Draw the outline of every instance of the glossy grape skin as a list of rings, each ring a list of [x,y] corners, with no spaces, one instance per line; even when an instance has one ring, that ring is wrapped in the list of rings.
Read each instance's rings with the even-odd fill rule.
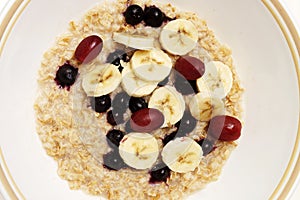
[[[121,113],[125,113],[129,106],[129,104],[130,96],[125,92],[121,92],[117,94],[116,94],[112,101],[112,106],[113,110],[118,112]]]
[[[177,91],[184,95],[188,95],[197,93],[197,87],[196,80],[187,80],[184,76],[177,72],[175,74],[175,78],[174,85]]]
[[[159,128],[163,125],[164,121],[164,116],[159,110],[151,108],[144,108],[132,114],[130,122],[131,129],[137,132],[151,132]]]
[[[158,8],[154,6],[149,6],[151,7],[146,7],[145,10],[144,21],[147,26],[155,27],[159,27],[161,26],[165,19],[165,14]]]
[[[55,79],[54,79],[57,84],[63,88],[65,87],[69,87],[68,88],[75,83],[78,73],[78,68],[76,68],[71,65],[67,63],[63,64],[65,65],[60,66],[56,73],[56,75]]]
[[[231,116],[225,115],[219,115],[214,117],[209,121],[208,130],[208,134],[215,139],[217,139],[223,141],[232,141],[236,140],[240,137],[241,133],[242,125],[240,121],[236,118]]]
[[[109,131],[108,132],[106,135],[107,140],[109,145],[113,148],[115,148],[119,146],[120,142],[124,136],[125,134],[125,133],[119,130],[113,129]]]
[[[134,26],[138,24],[143,21],[144,16],[144,12],[142,8],[138,5],[133,4],[128,7],[124,13],[124,15],[126,23]]]
[[[191,115],[190,111],[185,110],[184,114],[181,120],[174,125],[177,127],[178,132],[184,132],[182,133],[187,134],[191,132],[195,129],[197,122],[197,120]]]
[[[170,176],[170,174],[171,170],[163,163],[160,163],[156,165],[151,169],[152,170],[148,173],[150,173],[150,178],[149,183],[155,183],[162,182],[166,182],[167,180]]]
[[[107,122],[113,126],[124,123],[125,122],[124,119],[124,114],[122,111],[121,113],[117,111],[111,110],[108,112],[107,113]]]
[[[136,97],[131,97],[129,103],[129,109],[130,109],[132,113],[137,112],[139,110],[144,109],[142,108],[147,108],[148,106],[147,101],[146,103],[145,99]]]
[[[202,77],[205,72],[205,66],[203,62],[199,59],[195,57],[189,56],[183,56],[179,58],[178,58],[175,64],[175,68],[177,71],[179,73],[188,80],[196,80],[201,77]]]
[[[111,99],[109,95],[102,95],[104,96],[96,97],[90,97],[90,101],[92,109],[99,113],[106,112],[111,106]]]
[[[102,50],[103,46],[103,41],[99,36],[95,35],[92,35],[85,38],[80,42],[75,51],[74,56],[79,62],[85,64],[90,62],[97,57]]]
[[[122,158],[120,156],[118,150],[115,150],[103,155],[103,166],[108,169],[117,171],[123,168],[126,168],[127,166],[124,162]]]

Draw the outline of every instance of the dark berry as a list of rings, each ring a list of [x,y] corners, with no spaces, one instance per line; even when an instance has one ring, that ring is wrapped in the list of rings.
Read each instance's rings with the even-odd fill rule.
[[[171,133],[167,135],[166,135],[162,141],[164,145],[165,145],[172,140],[178,137],[182,137],[186,135],[187,134],[185,134],[182,132],[175,131]]]
[[[133,132],[133,131],[130,124],[130,120],[126,122],[125,125],[124,130],[125,128],[126,133],[128,133]]]
[[[169,81],[169,77],[168,75],[165,79],[158,83],[158,86],[161,87],[165,86]]]
[[[207,139],[202,139],[197,143],[202,147],[203,155],[204,156],[208,155],[213,149],[214,147],[214,143]]]
[[[165,14],[158,8],[154,6],[150,6],[150,7],[145,8],[144,22],[145,22],[147,26],[156,27],[160,27],[164,21],[165,17]]]
[[[126,53],[125,51],[118,49],[108,55],[106,62],[109,63],[110,63],[116,66],[120,66],[120,60],[124,60],[122,61],[127,62],[129,61],[129,57]]]
[[[147,108],[148,106],[147,102],[143,98],[131,97],[129,101],[129,108],[131,111],[133,113],[144,108]]]
[[[138,5],[133,4],[128,7],[124,13],[126,23],[134,26],[135,25],[139,24],[143,19],[144,17],[144,12],[142,8]]]
[[[110,130],[107,134],[106,137],[109,145],[113,148],[115,148],[119,146],[120,142],[124,136],[125,134],[125,133],[119,130],[113,129],[114,130]]]
[[[184,113],[184,114],[181,120],[174,125],[177,127],[178,132],[184,132],[182,133],[187,134],[193,131],[196,126],[197,122],[197,120],[192,116],[190,112],[186,110]]]
[[[104,155],[103,156],[103,166],[108,169],[113,170],[119,170],[123,168],[126,168],[127,166],[124,162],[122,158],[120,156],[118,150],[114,150],[116,151],[112,151]]]
[[[107,113],[107,122],[113,126],[124,123],[124,118],[123,114],[124,114],[123,112],[121,113],[117,111],[111,110],[108,112]]]
[[[56,72],[56,76],[54,80],[55,80],[58,85],[64,88],[65,87],[69,87],[74,84],[75,81],[78,73],[78,68],[76,68],[71,65],[67,63],[59,67],[58,71]]]
[[[151,169],[150,173],[150,177],[151,175],[149,182],[152,183],[162,182],[166,182],[167,180],[170,176],[170,172],[171,170],[163,163],[161,163],[156,165]]]
[[[121,92],[117,94],[116,94],[112,101],[112,109],[117,112],[122,113],[122,112],[125,113],[125,112],[129,106],[129,104],[130,96],[125,92]]]
[[[109,95],[102,95],[104,96],[96,97],[91,97],[90,100],[92,109],[99,113],[106,112],[111,106],[111,99]]]
[[[177,72],[176,73],[175,77],[175,81],[174,85],[178,92],[179,92],[184,95],[188,95],[197,93],[197,91],[196,80],[194,80],[190,81],[184,78],[184,76]]]

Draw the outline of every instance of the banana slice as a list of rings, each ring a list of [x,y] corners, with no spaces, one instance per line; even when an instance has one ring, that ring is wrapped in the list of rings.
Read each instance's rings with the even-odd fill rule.
[[[224,104],[222,100],[209,94],[203,93],[199,92],[201,93],[196,94],[191,100],[189,104],[189,108],[192,115],[192,116],[201,121],[208,121],[213,117],[217,115],[223,114],[225,113],[225,109]]]
[[[164,162],[172,171],[180,173],[184,173],[192,171],[194,171],[197,166],[199,165],[203,155],[203,152],[199,144],[192,139],[188,137],[179,137],[174,140],[170,141],[163,149],[161,155],[162,155],[162,159]]]
[[[136,97],[142,97],[150,94],[154,91],[157,86],[158,82],[151,82],[145,81],[137,77],[133,72],[131,68],[130,63],[125,64],[125,63],[121,65],[124,67],[124,68],[122,72],[122,80],[121,84],[123,89],[131,96]]]
[[[157,141],[153,136],[147,133],[142,133],[134,132],[124,136],[124,137],[120,143],[119,150],[120,155],[126,164],[136,169],[146,169],[151,168],[151,167],[156,161],[158,157],[159,153],[159,149]]]
[[[217,61],[212,61],[205,64],[205,72],[203,76],[201,78],[197,79],[197,86],[199,91],[209,93],[214,96],[221,98],[221,99],[227,96],[227,95],[230,91],[232,87],[233,81],[232,73],[229,67],[221,62]]]
[[[120,43],[128,47],[144,50],[154,49],[154,38],[142,36],[136,35],[127,34],[123,33],[113,33],[113,40],[118,43]]]
[[[151,108],[155,108],[161,111],[165,117],[165,121],[162,127],[169,127],[174,124],[178,122],[182,117],[184,113],[185,108],[185,104],[183,96],[179,93],[178,93],[174,87],[169,86],[165,86],[160,88],[159,88],[154,91],[149,100],[148,107]]]
[[[142,79],[146,81],[157,81],[157,82],[161,81],[170,74],[170,72],[172,68],[172,62],[170,57],[165,53],[161,50],[155,49],[147,51],[136,51],[133,55],[131,59],[131,63],[132,69],[136,75],[137,76]]]
[[[111,64],[105,64],[103,65],[97,65],[94,69],[83,76],[82,85],[83,88],[87,95],[96,97],[108,94],[115,90],[119,85],[121,81],[122,77],[121,74],[117,68],[117,67]]]
[[[176,55],[184,55],[191,51],[193,49],[194,49],[197,43],[198,39],[198,33],[197,29],[193,23],[187,20],[183,19],[178,19],[171,21],[163,27],[163,28],[161,32],[159,40],[163,48],[170,53]]]

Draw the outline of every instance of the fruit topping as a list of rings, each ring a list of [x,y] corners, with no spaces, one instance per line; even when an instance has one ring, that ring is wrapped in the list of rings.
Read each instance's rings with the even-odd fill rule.
[[[109,63],[110,63],[116,66],[120,66],[121,63],[119,62],[122,60],[125,62],[129,62],[130,59],[126,52],[120,49],[116,49],[115,51],[110,53],[107,58],[106,62]]]
[[[138,133],[134,132],[136,133],[130,133],[124,136],[121,142],[120,141],[119,151],[120,155],[123,159],[126,164],[136,169],[147,169],[151,168],[154,163],[155,163],[157,159],[159,154],[159,150],[157,140],[151,135],[147,133]]]
[[[191,80],[196,80],[201,77],[202,77],[205,71],[205,67],[203,62],[197,58],[196,57],[188,56],[183,56],[176,60],[175,67],[176,70],[186,78],[184,79]]]
[[[208,130],[208,135],[216,139],[218,139],[224,141],[232,141],[236,140],[240,137],[241,133],[242,125],[240,121],[236,118],[231,116],[225,115],[219,115],[214,117],[209,121]]]
[[[129,105],[130,96],[125,92],[121,92],[117,94],[116,94],[112,101],[112,109],[117,112],[121,113],[125,113],[125,112],[127,109]]]
[[[177,130],[173,132],[167,135],[166,135],[162,141],[164,145],[165,145],[172,140],[178,137],[182,137],[187,135],[183,132],[178,132]]]
[[[144,21],[147,26],[156,27],[160,27],[164,21],[165,20],[165,16],[163,12],[158,8],[154,6],[149,6],[151,7],[146,7],[145,10]]]
[[[85,38],[80,42],[75,51],[74,57],[81,63],[88,63],[97,57],[102,50],[103,46],[103,42],[101,38],[99,36],[95,35],[92,35]]]
[[[139,24],[142,21],[144,17],[144,13],[143,8],[142,8],[138,5],[133,4],[133,5],[128,6],[125,12],[124,13],[126,23],[134,26],[135,25]]]
[[[183,135],[187,134],[191,132],[195,129],[197,122],[197,121],[191,114],[188,110],[186,110],[183,115],[182,119],[174,125],[177,127],[177,132],[179,133],[183,133]]]
[[[168,75],[165,79],[158,83],[158,86],[161,87],[162,87],[168,84],[169,80],[169,76]]]
[[[116,170],[117,171],[123,168],[126,168],[127,166],[124,162],[122,158],[121,158],[119,153],[116,149],[115,151],[112,151],[104,155],[103,156],[103,166],[108,169],[112,170]]]
[[[188,95],[197,93],[197,89],[196,82],[197,81],[193,80],[188,81],[184,76],[177,72],[175,72],[175,80],[174,85],[177,91],[184,95]]]
[[[121,124],[125,122],[124,119],[123,112],[119,112],[118,110],[114,111],[116,110],[109,110],[111,111],[107,112],[107,122],[113,126]]]
[[[73,85],[77,77],[78,73],[78,68],[76,68],[71,65],[67,63],[63,64],[65,65],[60,66],[56,73],[56,75],[55,79],[54,79],[57,84],[63,88],[65,87],[69,88],[72,84]]]
[[[165,165],[167,164],[161,163],[160,163],[156,165],[151,169],[150,174],[150,178],[149,182],[151,183],[166,182],[167,180],[170,176],[170,169]]]
[[[129,120],[125,123],[124,128],[125,132],[128,133],[133,132],[133,131],[130,125],[130,120]]]
[[[92,109],[99,113],[106,112],[111,106],[111,99],[109,95],[103,95],[105,96],[95,97],[90,97],[90,102]]]
[[[115,149],[115,148],[119,146],[120,142],[123,138],[125,134],[125,133],[119,130],[113,129],[109,131],[106,136],[108,143],[111,147]]]
[[[148,105],[144,98],[131,97],[129,101],[129,108],[132,113],[137,112],[137,111],[148,107]]]
[[[205,156],[209,154],[209,153],[213,151],[214,147],[214,143],[211,141],[205,138],[203,139],[201,139],[198,143],[201,147],[203,152],[203,156]]]
[[[164,122],[164,117],[162,113],[159,110],[150,108],[145,108],[133,113],[131,117],[130,124],[131,127],[133,131],[140,132],[151,132],[161,127]]]

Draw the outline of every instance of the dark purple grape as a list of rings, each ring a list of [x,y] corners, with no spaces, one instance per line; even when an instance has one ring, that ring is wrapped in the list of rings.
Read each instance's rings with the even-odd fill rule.
[[[190,112],[186,110],[184,113],[184,114],[181,120],[174,125],[177,127],[177,131],[181,133],[181,132],[185,134],[187,134],[193,131],[196,126],[197,122],[197,120],[192,116]]]
[[[184,76],[177,72],[175,74],[175,80],[174,85],[178,92],[179,92],[184,95],[188,95],[197,93],[197,89],[196,80],[192,80],[190,81],[184,78]]]
[[[168,75],[165,79],[158,83],[158,86],[161,87],[165,86],[169,81],[169,77]]]
[[[130,96],[125,92],[121,92],[117,94],[116,94],[112,101],[112,109],[117,112],[121,113],[123,112],[124,114],[129,106],[129,104]]]
[[[154,6],[149,6],[151,7],[146,7],[145,10],[144,21],[147,26],[155,27],[159,27],[161,26],[165,19],[165,14],[158,8]]]
[[[162,182],[166,182],[167,180],[170,176],[170,171],[171,171],[164,163],[160,163],[156,165],[151,169],[150,173],[150,177],[151,175],[149,182],[152,183]]]
[[[142,8],[138,5],[133,4],[128,7],[124,13],[126,23],[134,26],[135,25],[139,24],[143,19],[144,17],[144,12]]]
[[[108,169],[112,170],[116,170],[117,171],[123,168],[126,168],[127,166],[124,162],[122,158],[120,156],[118,150],[114,150],[116,151],[112,151],[104,155],[103,156],[103,166]]]
[[[147,108],[148,106],[147,102],[143,98],[131,97],[129,101],[129,108],[131,111],[133,113],[144,108]]]
[[[205,138],[206,139],[202,139],[197,143],[202,147],[203,155],[204,156],[205,156],[209,154],[213,149],[214,147],[214,143],[211,141]]]
[[[56,75],[55,79],[54,79],[57,84],[63,88],[65,87],[69,87],[74,84],[75,81],[77,77],[78,73],[78,68],[76,68],[71,65],[67,63],[63,64],[65,65],[60,66],[57,72],[56,71]]]
[[[124,136],[125,134],[125,133],[119,130],[113,129],[109,131],[106,136],[108,143],[112,148],[115,148],[119,146],[120,142]]]
[[[96,97],[91,97],[90,100],[91,105],[92,109],[99,113],[106,112],[111,106],[111,99],[109,95],[102,95],[104,96]]]
[[[124,115],[123,117],[124,113],[123,112],[121,113],[117,111],[111,110],[108,112],[107,113],[107,122],[113,126],[124,123]]]

